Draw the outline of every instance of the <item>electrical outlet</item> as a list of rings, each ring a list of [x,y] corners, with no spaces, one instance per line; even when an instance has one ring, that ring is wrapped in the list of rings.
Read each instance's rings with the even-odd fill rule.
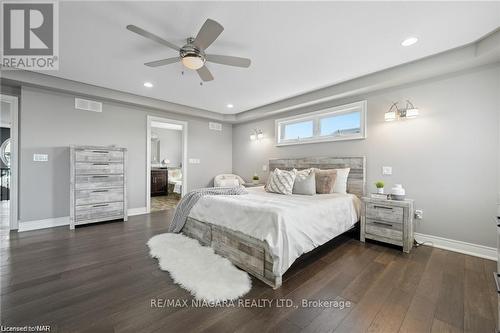
[[[423,210],[419,209],[418,209],[416,210],[415,211],[415,218],[420,220],[423,219]]]
[[[392,167],[390,166],[383,166],[382,169],[382,175],[392,175]]]
[[[33,154],[33,161],[40,162],[47,162],[48,160],[48,155],[46,154]]]

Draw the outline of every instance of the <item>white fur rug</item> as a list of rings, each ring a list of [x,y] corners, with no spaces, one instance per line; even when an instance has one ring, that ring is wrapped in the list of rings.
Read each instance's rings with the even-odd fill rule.
[[[169,272],[175,283],[187,290],[197,299],[212,302],[218,302],[226,300],[234,300],[246,294],[251,288],[251,280],[247,273],[237,268],[228,260],[215,253],[212,248],[200,245],[198,241],[185,236],[181,234],[165,233],[154,236],[147,243],[150,249],[150,254],[153,258],[157,258],[161,269]]]

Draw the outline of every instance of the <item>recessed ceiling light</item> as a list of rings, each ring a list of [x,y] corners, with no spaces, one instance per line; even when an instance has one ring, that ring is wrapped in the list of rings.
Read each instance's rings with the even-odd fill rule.
[[[232,108],[235,106],[232,104],[227,104],[227,108]]]
[[[403,46],[410,46],[416,43],[417,43],[418,39],[419,38],[413,37],[408,37],[410,38],[406,38],[401,44]]]
[[[146,82],[145,81],[144,86],[148,88],[152,88],[153,86],[154,85],[150,82]]]

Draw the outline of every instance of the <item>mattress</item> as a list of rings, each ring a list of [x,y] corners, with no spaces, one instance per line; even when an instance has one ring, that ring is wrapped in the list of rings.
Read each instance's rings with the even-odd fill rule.
[[[238,231],[268,243],[271,253],[275,260],[273,273],[281,277],[297,258],[332,239],[350,229],[359,220],[361,203],[355,195],[349,194],[320,194],[312,196],[300,195],[283,195],[265,192],[263,187],[248,188],[248,194],[236,196],[206,196],[201,198],[192,209],[189,216],[202,222],[223,226],[232,230]]]

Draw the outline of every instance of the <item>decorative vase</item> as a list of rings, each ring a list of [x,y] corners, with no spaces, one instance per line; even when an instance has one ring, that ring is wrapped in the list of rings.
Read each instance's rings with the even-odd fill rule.
[[[377,188],[377,193],[380,194],[384,194],[384,188]]]
[[[404,200],[405,198],[405,190],[402,186],[401,184],[395,184],[393,188],[391,190],[391,196],[393,199],[394,200]]]

